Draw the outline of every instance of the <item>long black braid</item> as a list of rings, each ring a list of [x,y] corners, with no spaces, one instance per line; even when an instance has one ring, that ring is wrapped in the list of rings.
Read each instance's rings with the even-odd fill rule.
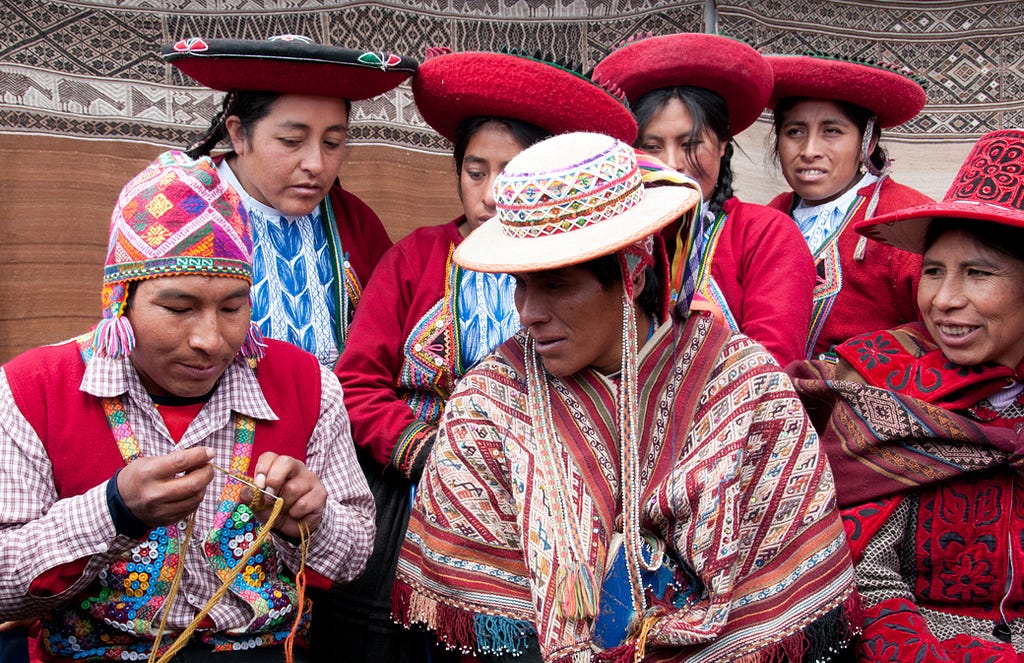
[[[728,108],[722,96],[708,89],[689,86],[676,86],[652,90],[640,97],[632,107],[639,129],[638,136],[643,134],[650,121],[673,99],[677,99],[685,105],[691,117],[692,127],[690,134],[695,140],[687,147],[686,157],[691,168],[702,176],[706,174],[696,159],[696,151],[705,130],[709,130],[726,148],[720,161],[719,172],[714,191],[709,201],[709,208],[716,217],[721,212],[724,203],[733,196],[733,172],[731,168],[731,158],[734,151],[731,132]]]

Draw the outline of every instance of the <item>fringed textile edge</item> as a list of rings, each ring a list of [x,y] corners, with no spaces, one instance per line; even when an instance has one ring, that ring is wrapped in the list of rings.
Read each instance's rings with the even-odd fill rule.
[[[738,659],[739,663],[798,663],[804,661],[822,663],[841,659],[847,649],[862,631],[863,618],[859,595],[854,591],[841,605],[834,608],[802,629],[779,641]]]
[[[517,656],[526,651],[528,644],[527,638],[535,632],[528,621],[476,612],[441,602],[424,595],[403,580],[395,579],[392,590],[392,618],[398,623],[408,627],[420,625],[434,632],[438,641],[450,649],[456,649],[464,653],[506,653]]]

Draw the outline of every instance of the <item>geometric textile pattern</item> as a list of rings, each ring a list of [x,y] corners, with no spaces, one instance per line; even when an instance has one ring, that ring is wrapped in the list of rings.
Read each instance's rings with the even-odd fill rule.
[[[746,41],[765,53],[822,53],[891,64],[908,68],[924,81],[928,103],[920,115],[901,126],[885,130],[886,136],[922,140],[956,140],[971,142],[984,133],[1003,128],[1024,126],[1024,13],[1019,2],[1008,1],[931,3],[867,0],[824,2],[817,0],[791,0],[782,4],[760,0],[722,0],[718,1],[718,28],[722,33]]]
[[[159,46],[189,37],[262,39],[281,34],[302,34],[318,43],[404,54],[422,60],[428,46],[450,46],[454,51],[515,49],[549,55],[586,71],[624,39],[640,32],[702,31],[705,0],[685,0],[668,4],[660,0],[576,0],[564,3],[547,0],[441,0],[433,1],[393,0],[377,3],[355,3],[338,0],[180,0],[172,13],[147,0],[92,0],[76,1],[21,0],[3,3],[0,18],[0,116],[0,133],[10,132],[137,141],[182,149],[203,133],[219,107],[224,94],[203,87],[160,60]],[[408,82],[380,96],[353,104],[349,142],[391,145],[437,153],[451,148],[418,117]]]

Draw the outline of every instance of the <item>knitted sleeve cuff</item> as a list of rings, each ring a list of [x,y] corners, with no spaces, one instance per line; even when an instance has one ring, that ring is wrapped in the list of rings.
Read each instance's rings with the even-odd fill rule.
[[[138,539],[144,536],[151,528],[135,516],[126,505],[117,488],[117,476],[123,468],[119,468],[108,482],[106,489],[106,501],[115,529],[118,534]]]
[[[392,452],[391,463],[403,476],[415,482],[419,479],[435,438],[437,427],[421,421],[417,421],[407,426],[400,436]]]

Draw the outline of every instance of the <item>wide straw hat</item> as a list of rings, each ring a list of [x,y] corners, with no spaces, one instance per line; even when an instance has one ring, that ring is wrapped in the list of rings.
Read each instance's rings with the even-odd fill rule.
[[[457,126],[466,118],[477,116],[507,117],[533,124],[553,134],[582,131],[603,133],[630,143],[636,139],[636,123],[626,103],[584,75],[553,63],[518,54],[483,52],[452,53],[436,48],[420,67],[412,83],[415,103],[423,119],[442,136],[454,142]]]
[[[192,79],[210,88],[223,91],[237,90],[333,97],[355,100],[367,99],[381,94],[397,86],[414,73],[418,64],[415,59],[393,54],[319,45],[304,36],[282,35],[265,40],[189,38],[162,47],[162,57]]]
[[[645,38],[626,45],[604,58],[594,69],[593,79],[619,87],[632,105],[645,94],[656,89],[681,86],[705,88],[718,94],[725,100],[729,113],[730,131],[735,135],[751,126],[764,109],[772,90],[772,70],[760,53],[747,44],[727,37],[696,33],[681,33]]]
[[[992,132],[981,137],[973,147],[959,171],[952,185],[941,201],[912,207],[858,222],[854,227],[860,234],[892,246],[920,254],[924,252],[924,238],[931,222],[941,222],[945,219],[973,219],[1024,228],[1024,129],[1010,129]]]
[[[770,65],[774,74],[774,87],[768,106],[774,109],[779,100],[791,97],[821,99],[847,102],[868,110],[876,116],[878,125],[882,128],[897,126],[910,120],[920,112],[926,103],[925,89],[907,73],[878,64],[821,56],[799,55],[768,55],[764,57]]]
[[[602,134],[576,132],[551,137],[528,148],[513,158],[496,178],[493,186],[497,215],[478,228],[456,248],[455,261],[464,268],[485,272],[531,272],[570,266],[615,252],[653,234],[695,206],[700,200],[699,185],[688,179],[686,185],[669,185],[648,189],[642,186],[635,150],[626,143]]]

